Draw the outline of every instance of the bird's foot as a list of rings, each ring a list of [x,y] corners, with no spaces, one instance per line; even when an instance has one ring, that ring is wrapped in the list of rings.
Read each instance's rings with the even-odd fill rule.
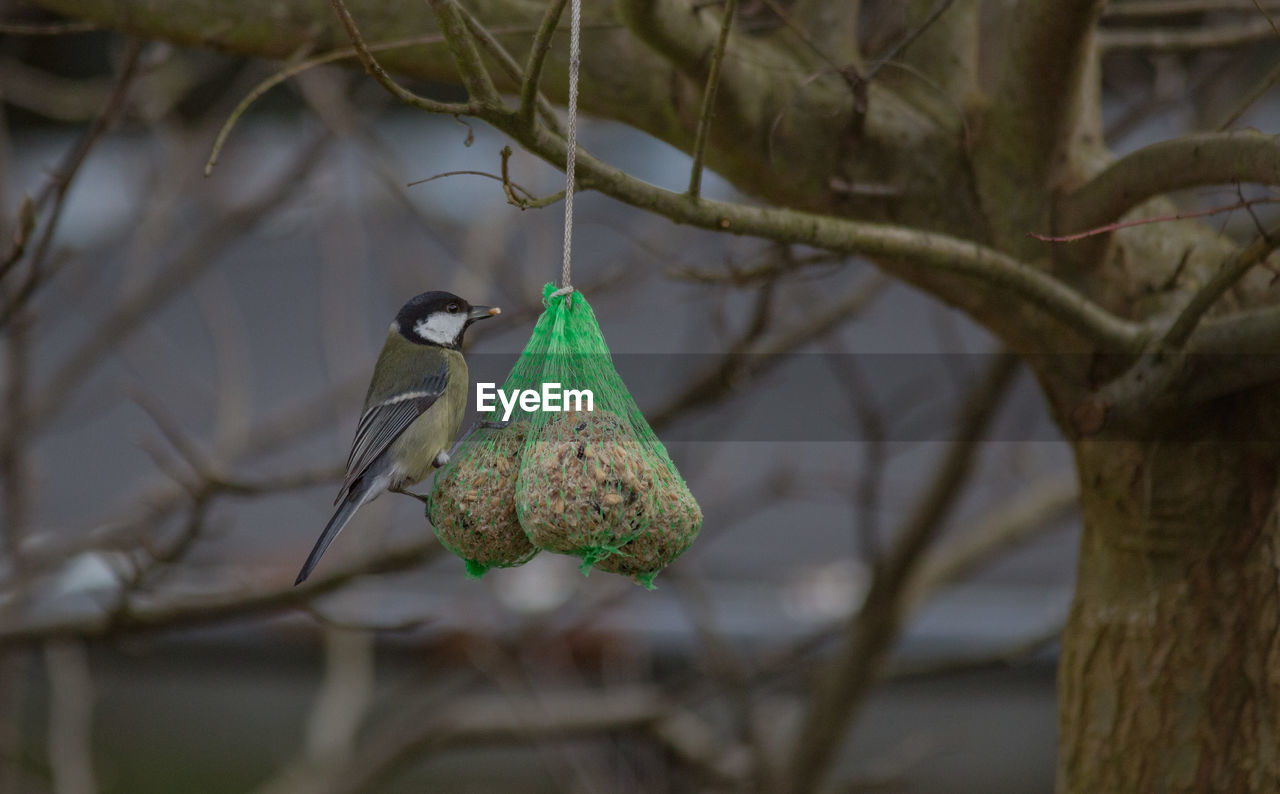
[[[423,495],[400,488],[389,488],[388,491],[394,493],[409,496],[418,500],[424,504],[424,505],[429,504],[429,496]]]

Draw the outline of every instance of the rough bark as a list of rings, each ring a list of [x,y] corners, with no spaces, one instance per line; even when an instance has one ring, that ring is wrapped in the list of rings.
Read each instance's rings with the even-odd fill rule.
[[[1212,439],[1201,441],[1090,441],[1076,445],[1085,526],[1075,599],[1064,638],[1059,677],[1059,792],[1273,792],[1280,789],[1280,667],[1280,514],[1277,510],[1276,445]]]

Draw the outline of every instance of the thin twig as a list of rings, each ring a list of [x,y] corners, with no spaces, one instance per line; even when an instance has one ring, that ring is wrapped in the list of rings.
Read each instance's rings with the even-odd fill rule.
[[[190,502],[193,489],[187,483],[176,485],[170,480],[161,485],[138,489],[126,495],[122,502],[138,508],[135,512],[114,520],[109,520],[89,531],[59,543],[47,543],[27,560],[34,571],[45,571],[79,554],[96,551],[105,552],[131,548],[154,527],[161,526]],[[365,382],[352,380],[338,389],[316,395],[301,405],[292,404],[256,423],[241,436],[224,443],[214,452],[212,470],[230,470],[259,456],[269,455],[302,436],[332,422],[332,407],[341,392],[356,397],[356,388],[365,386]],[[323,470],[271,476],[252,481],[240,480],[226,483],[228,494],[260,495],[319,483],[340,481],[341,473],[330,469],[326,479]]]
[[[1041,270],[970,242],[912,230],[905,233],[910,239],[891,242],[884,236],[899,237],[904,230],[784,210],[764,209],[706,200],[666,191],[622,174],[582,151],[582,188],[596,188],[619,200],[657,212],[677,222],[756,235],[782,242],[799,242],[834,250],[864,253],[888,259],[900,258],[998,282],[1002,290],[1012,290],[1107,349],[1129,349],[1146,338],[1144,327],[1117,317]],[[513,114],[494,112],[492,108],[478,107],[471,109],[543,159],[561,168],[567,159],[564,139],[544,129],[520,124]],[[398,97],[413,103],[415,99],[382,75],[381,84]],[[355,27],[338,0],[332,0],[351,33]],[[358,38],[354,40],[367,66],[375,62]],[[841,239],[848,233],[862,240]],[[909,251],[897,250],[902,242]]]
[[[763,0],[766,6],[813,52],[826,64],[828,68],[808,76],[798,88],[805,86],[827,75],[836,75],[846,84],[854,101],[854,112],[853,124],[858,127],[862,124],[867,110],[868,82],[860,73],[857,58],[852,63],[844,65],[838,64],[820,47],[816,44],[808,33],[777,0]],[[774,115],[767,137],[767,146],[770,162],[773,160],[773,138],[790,105],[798,100],[799,91]]]
[[[476,42],[497,61],[504,72],[513,83],[522,85],[524,80],[524,72],[514,58],[489,30],[482,25],[465,7],[458,6],[459,11],[463,16],[468,29],[475,38]],[[544,123],[553,131],[559,132],[559,123],[550,104],[539,91],[535,96],[535,106]]]
[[[100,29],[96,23],[85,21],[68,21],[70,22],[39,24],[28,24],[12,22],[0,23],[0,34],[23,36],[57,36],[90,32],[96,31]]]
[[[888,280],[878,276],[863,280],[842,297],[805,324],[761,341],[769,305],[761,298],[757,300],[754,320],[728,354],[697,376],[662,405],[648,415],[650,425],[657,429],[673,421],[684,412],[713,403],[749,379],[757,378],[782,362],[782,355],[828,334],[869,307],[888,285]]]
[[[13,242],[10,251],[0,263],[0,279],[24,256],[26,248],[36,224],[36,208],[35,203],[29,195],[24,195],[20,204],[14,228]]]
[[[583,150],[577,159],[581,170],[580,187],[597,190],[622,202],[660,214],[677,223],[771,239],[777,242],[800,243],[833,251],[864,254],[886,264],[892,272],[895,259],[939,272],[970,276],[983,285],[998,286],[1004,295],[1014,295],[1106,349],[1131,350],[1145,341],[1150,331],[1142,324],[1116,316],[1065,283],[1034,266],[977,243],[917,229],[848,220],[794,210],[757,207],[703,198],[695,201],[685,193],[666,190],[627,175]],[[541,130],[521,128],[498,116],[488,120],[543,160],[562,168],[566,151],[563,139]]]
[[[1072,242],[1094,236],[1137,226],[1206,217],[1250,207],[1257,204],[1280,203],[1280,198],[1272,197],[1265,197],[1254,199],[1249,199],[1227,206],[1211,208],[1207,210],[1172,214],[1113,223],[1069,235],[1046,235],[1035,233],[1028,233],[1029,237],[1045,242]]]
[[[21,311],[4,336],[4,381],[0,386],[3,414],[7,428],[0,435],[0,493],[3,497],[1,539],[14,579],[21,579],[26,573],[24,545],[31,504],[30,465],[30,438],[32,434],[28,424],[27,404],[32,368],[29,312]],[[0,283],[0,295],[4,287]]]
[[[597,189],[616,199],[663,215],[679,223],[758,236],[781,242],[803,243],[836,251],[867,254],[887,263],[899,259],[940,272],[966,275],[1014,293],[1105,349],[1129,350],[1145,341],[1149,331],[1141,324],[1115,316],[1043,270],[984,246],[944,235],[884,225],[849,221],[816,214],[691,198],[687,193],[670,192],[626,175],[595,158],[587,151],[578,152],[582,171],[579,183],[583,189]],[[477,106],[469,110],[517,140],[526,149],[559,168],[568,160],[565,140],[543,128],[521,124],[514,114]],[[374,60],[362,43],[356,44],[367,64]],[[379,79],[395,95],[401,98],[404,90]],[[350,31],[355,28],[348,15],[343,17]],[[342,0],[331,0],[339,9]]]
[[[1275,35],[1268,20],[1263,19],[1232,25],[1223,25],[1205,28],[1131,29],[1104,29],[1098,32],[1098,46],[1103,51],[1134,49],[1152,52],[1183,52],[1236,47],[1264,40]]]
[[[136,601],[127,598],[107,612],[92,606],[82,607],[80,611],[60,612],[53,618],[34,619],[20,611],[9,611],[0,617],[0,648],[39,641],[58,636],[77,635],[84,637],[119,636],[221,623],[249,615],[271,614],[307,606],[313,599],[346,586],[356,579],[367,576],[401,571],[422,566],[443,551],[430,537],[384,549],[375,555],[357,560],[344,566],[330,566],[327,572],[319,572],[300,586],[292,586],[292,573],[268,585],[248,586],[244,582],[261,582],[271,578],[262,573],[203,592],[186,591],[161,598],[151,596]]]
[[[405,103],[429,112],[452,115],[469,114],[475,109],[468,103],[451,103],[441,102],[423,97],[396,83],[374,57],[342,0],[331,0],[331,5],[352,42],[355,53],[370,75],[386,90],[401,101]]]
[[[462,83],[466,88],[473,104],[487,110],[502,110],[503,103],[479,54],[476,41],[466,21],[466,14],[454,0],[426,0],[434,13],[439,28],[451,52]]]
[[[808,794],[820,786],[867,690],[880,673],[890,645],[898,635],[904,615],[904,597],[913,572],[949,514],[970,474],[983,437],[1019,367],[1015,356],[1004,351],[998,354],[962,406],[957,423],[958,435],[945,452],[928,485],[880,565],[874,569],[871,585],[860,609],[848,623],[843,648],[822,682],[817,686],[793,746],[788,777],[791,794]]]
[[[531,44],[520,89],[520,104],[517,118],[526,125],[532,122],[536,96],[539,91],[538,87],[546,58],[550,50],[552,36],[568,0],[553,0],[549,3]]]
[[[704,156],[709,136],[712,116],[720,79],[720,73],[737,7],[737,0],[726,0],[723,11],[720,29],[716,44],[713,50],[696,131],[688,193],[692,198],[698,198],[700,194]]]
[[[0,329],[6,330],[6,380],[3,397],[6,426],[0,430],[0,477],[4,498],[4,544],[16,571],[23,568],[22,540],[25,533],[30,503],[30,484],[28,480],[28,444],[36,430],[30,405],[31,322],[30,301],[47,276],[45,264],[72,183],[90,152],[123,111],[127,94],[137,69],[143,44],[140,40],[130,38],[117,80],[102,110],[69,152],[34,200],[25,199],[20,207],[14,248],[0,272],[0,280],[20,261],[35,222],[35,213],[50,200],[52,205],[22,283],[12,290],[7,283],[0,281]]]
[[[1280,243],[1280,225],[1260,235],[1248,246],[1235,253],[1190,299],[1161,340],[1160,348],[1170,350],[1180,349],[1190,337],[1206,312],[1251,269],[1264,260]]]
[[[131,39],[125,52],[120,72],[100,112],[51,175],[49,181],[34,201],[36,210],[42,209],[47,200],[52,199],[53,205],[32,255],[27,278],[14,294],[7,296],[7,302],[0,314],[0,329],[6,326],[16,308],[23,305],[33,295],[43,276],[43,265],[63,210],[67,193],[86,158],[101,138],[116,122],[123,111],[128,90],[136,74],[143,46],[142,40]],[[17,263],[18,257],[9,257],[0,268],[0,279]]]
[[[884,676],[892,681],[916,680],[996,668],[1007,668],[1015,664],[1024,663],[1052,646],[1061,639],[1065,622],[1059,617],[1049,622],[1041,629],[1005,648],[980,654],[955,657],[896,667]]]
[[[795,274],[806,268],[824,266],[841,267],[849,257],[840,253],[820,252],[804,256],[769,257],[756,264],[740,266],[731,261],[727,262],[724,270],[699,269],[681,265],[673,265],[666,270],[665,275],[669,278],[688,281],[692,283],[712,285],[729,285],[737,287],[753,286],[785,274]],[[824,269],[823,274],[831,271]]]
[[[70,395],[122,339],[132,334],[158,307],[163,305],[214,262],[216,252],[263,219],[265,210],[277,207],[299,184],[318,159],[330,136],[322,135],[309,144],[281,176],[264,191],[250,200],[225,212],[202,232],[198,233],[165,271],[120,302],[106,318],[57,366],[44,387],[32,401],[29,421],[34,428],[43,428],[60,413]]]
[[[1250,90],[1237,106],[1218,127],[1218,131],[1225,131],[1233,125],[1260,99],[1280,82],[1280,63],[1278,63]]]
[[[955,0],[938,0],[928,16],[917,26],[906,34],[870,66],[864,79],[868,81],[872,80],[884,65],[895,60],[935,23],[950,7]]]
[[[311,57],[280,69],[257,85],[236,105],[218,132],[205,168],[205,176],[209,175],[216,164],[229,134],[250,106],[259,98],[276,86],[314,67],[360,57],[356,47],[346,47]],[[427,35],[367,44],[366,49],[371,53],[388,51],[421,45],[444,43],[444,36],[437,33]],[[520,34],[534,32],[533,28],[525,26],[511,26],[491,29],[490,33],[497,35]]]
[[[1280,27],[1268,11],[1259,0],[1252,0],[1255,9],[1266,19],[1274,33],[1280,37]]]
[[[245,497],[299,490],[322,484],[337,482],[341,479],[343,468],[337,465],[328,465],[254,479],[233,476],[225,465],[218,462],[191,440],[178,424],[159,403],[148,394],[136,392],[132,395],[135,402],[152,421],[165,439],[197,476],[198,484],[193,490],[193,498],[209,498],[221,494]]]
[[[839,381],[846,396],[853,417],[860,427],[863,450],[861,470],[849,490],[849,496],[853,509],[853,530],[863,562],[870,568],[878,567],[882,556],[880,529],[881,502],[888,461],[885,418],[855,360],[837,335],[827,341],[827,347],[834,355],[828,358],[828,365],[834,377]],[[832,366],[837,360],[845,366]]]
[[[1172,191],[1213,184],[1249,183],[1280,184],[1280,151],[1274,136],[1244,130],[1222,133],[1196,133],[1150,144],[1120,158],[1075,190],[1060,198],[1055,227],[1067,232],[1092,229],[1120,219],[1125,213],[1150,199]]]
[[[597,736],[603,733],[642,727],[662,718],[670,708],[657,688],[632,686],[594,692],[545,692],[515,702],[508,694],[471,696],[457,699],[435,712],[433,719],[423,721],[420,710],[412,720],[396,721],[395,730],[380,731],[356,749],[355,758],[360,759],[317,787],[319,794],[347,794],[375,790],[407,762],[416,761],[447,746],[527,741],[530,736],[548,737]]]
[[[1280,81],[1280,64],[1277,64],[1255,85],[1234,110],[1220,126],[1219,130],[1224,130],[1232,125],[1259,99]],[[1263,15],[1276,35],[1280,37],[1280,26],[1263,5],[1257,0],[1252,0],[1253,5],[1259,13]],[[1280,12],[1280,5],[1275,9]]]
[[[769,742],[760,729],[748,674],[724,636],[716,627],[713,604],[704,586],[696,577],[687,575],[677,569],[667,575],[675,582],[681,605],[686,611],[703,648],[702,655],[733,710],[738,734],[750,746],[753,765],[751,777],[760,791],[776,791],[773,768],[768,752]]]
[[[829,67],[832,72],[840,75],[855,93],[859,90],[857,84],[865,84],[865,80],[858,71],[856,64],[840,65],[821,48],[778,0],[762,0],[765,4],[800,40],[806,47],[820,58]]]
[[[443,178],[462,175],[472,175],[492,179],[499,182],[504,182],[503,177],[498,175],[487,172],[475,170],[456,170],[439,173],[427,178],[413,181],[406,183],[406,187],[412,187],[428,183]],[[532,199],[532,194],[524,188],[514,183],[505,182],[514,188]]]
[[[1010,549],[1026,542],[1078,509],[1079,489],[1074,474],[1054,473],[1027,485],[1010,500],[971,523],[971,528],[957,532],[957,540],[929,555],[914,576],[906,598],[909,611],[913,611],[942,589],[972,575],[979,567],[988,563]]]
[[[1103,16],[1108,19],[1162,17],[1190,15],[1217,12],[1250,12],[1260,7],[1256,0],[1128,0],[1124,2],[1109,2],[1103,12]],[[1280,10],[1280,5],[1274,5],[1275,9]]]
[[[563,199],[567,191],[562,190],[548,196],[540,198],[535,197],[528,191],[512,182],[509,175],[509,161],[513,153],[509,146],[504,146],[501,152],[501,180],[509,203],[523,210],[543,208],[551,205]],[[514,189],[520,190],[528,198],[521,198],[515,195]]]

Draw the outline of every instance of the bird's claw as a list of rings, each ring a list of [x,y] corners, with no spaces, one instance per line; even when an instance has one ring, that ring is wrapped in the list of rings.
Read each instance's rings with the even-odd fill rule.
[[[429,497],[427,496],[399,488],[389,488],[388,491],[395,493],[412,497],[423,503],[424,505],[429,504]]]

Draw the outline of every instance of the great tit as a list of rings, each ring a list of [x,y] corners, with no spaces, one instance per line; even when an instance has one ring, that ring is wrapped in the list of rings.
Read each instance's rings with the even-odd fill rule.
[[[500,314],[498,307],[473,306],[458,296],[440,290],[417,295],[402,307],[391,325],[375,367],[347,462],[346,474],[334,504],[338,505],[302,567],[294,585],[299,584],[308,577],[327,548],[360,507],[385,492],[409,493],[403,489],[424,479],[433,468],[444,465],[465,413],[468,389],[468,369],[460,349],[466,329],[474,322]]]

